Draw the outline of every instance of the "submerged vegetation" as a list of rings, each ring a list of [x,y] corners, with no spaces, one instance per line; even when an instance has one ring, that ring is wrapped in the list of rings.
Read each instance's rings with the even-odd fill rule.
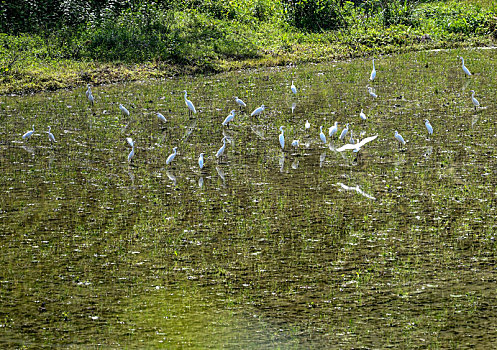
[[[449,1],[363,0],[350,1],[336,0],[229,0],[184,0],[171,3],[167,1],[100,1],[59,0],[31,2],[0,2],[0,93],[54,89],[78,85],[88,82],[97,84],[121,80],[168,76],[178,73],[211,72],[255,66],[319,61],[422,49],[490,45],[497,37],[497,5],[491,1],[475,0],[468,2]]]

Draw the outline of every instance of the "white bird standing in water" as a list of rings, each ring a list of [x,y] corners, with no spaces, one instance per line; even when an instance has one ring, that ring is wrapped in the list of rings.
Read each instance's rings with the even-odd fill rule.
[[[433,133],[433,128],[430,123],[428,119],[425,119],[425,125],[429,134],[432,135]]]
[[[233,108],[230,113],[225,119],[222,123],[223,126],[228,126],[229,128],[229,124],[234,118],[235,114],[235,110]]]
[[[473,90],[471,90],[472,94],[472,101],[474,105],[475,109],[476,110],[480,105],[479,101],[474,97],[475,93],[475,91]]]
[[[184,90],[184,95],[185,103],[189,110],[189,117],[192,113],[195,114],[196,114],[196,110],[193,104],[190,100],[187,99],[187,92],[188,91]]]
[[[239,108],[245,108],[246,106],[245,102],[237,97],[233,97],[235,98],[235,102],[241,107]]]
[[[28,140],[29,140],[35,131],[35,127],[36,126],[32,125],[33,130],[28,131],[24,134],[23,134],[22,138]]]
[[[168,122],[167,121],[165,117],[159,112],[157,112],[157,116],[160,121],[164,123]]]
[[[363,113],[363,109],[361,109],[361,111],[359,115],[361,119],[365,121],[367,118],[364,112]]]
[[[254,110],[251,114],[251,116],[256,116],[261,114],[265,109],[265,107],[263,103],[262,105]]]
[[[132,138],[129,137],[127,138],[126,139],[128,143],[132,148],[132,149],[128,156],[128,162],[132,162],[131,161],[134,156],[134,143],[132,139]]]
[[[292,79],[291,90],[293,94],[297,94],[297,90],[295,85],[294,84],[293,80]]]
[[[345,137],[348,132],[348,130],[349,124],[347,123],[345,128],[342,131],[339,138],[340,140],[344,140]]]
[[[87,85],[87,89],[85,93],[86,97],[88,98],[91,93],[92,95],[91,87],[89,83]]]
[[[305,125],[305,129],[310,129],[310,124],[308,120],[306,120]]]
[[[395,135],[394,135],[397,140],[398,140],[401,145],[405,145],[406,142],[405,141],[403,137],[399,134],[397,130],[395,131]]]
[[[174,159],[177,153],[177,147],[174,147],[173,149],[173,153],[169,155],[166,161],[166,165],[170,164]]]
[[[330,138],[334,136],[337,133],[338,129],[338,123],[336,120],[333,126],[329,128],[329,136]]]
[[[353,132],[351,129],[350,133],[350,137],[349,142],[351,144],[355,144],[355,141],[353,137]]]
[[[323,143],[326,144],[326,137],[322,130],[323,126],[320,126],[320,138]]]
[[[376,77],[376,73],[374,61],[374,57],[372,61],[373,65],[373,68],[370,75],[370,80],[373,81],[374,81],[375,77]]]
[[[374,98],[377,98],[377,93],[376,95],[373,88],[368,86],[367,89],[368,87],[368,91],[370,95]]]
[[[358,152],[362,146],[371,141],[372,141],[378,137],[378,135],[376,135],[374,136],[368,137],[364,139],[357,143],[351,144],[347,144],[337,149],[336,150],[336,151],[341,152],[346,150],[350,150],[351,149],[355,151],[353,152]]]
[[[281,134],[279,136],[279,142],[282,149],[284,149],[285,143],[283,126],[280,126],[279,131],[280,129]]]
[[[56,141],[53,134],[51,132],[51,126],[48,126],[48,130],[47,133],[50,141],[54,143],[56,142]]]
[[[119,104],[119,108],[123,114],[126,114],[124,115],[129,116],[130,112],[121,104]]]
[[[222,140],[223,144],[217,152],[215,156],[217,157],[215,158],[220,158],[223,154],[225,150],[226,144],[226,137],[222,137],[224,138]]]
[[[462,63],[462,68],[464,72],[468,77],[472,75],[468,68],[465,66],[464,62],[464,58],[460,56],[458,57],[461,59]]]
[[[198,164],[200,169],[203,169],[204,165],[204,153],[200,153],[200,155],[198,159]]]

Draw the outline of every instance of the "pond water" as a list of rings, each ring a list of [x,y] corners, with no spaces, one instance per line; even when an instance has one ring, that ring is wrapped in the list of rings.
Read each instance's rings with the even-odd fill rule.
[[[213,348],[273,349],[278,348],[463,348],[491,346],[497,337],[496,256],[496,166],[497,50],[464,50],[414,53],[375,59],[377,79],[368,81],[373,64],[366,60],[233,72],[219,75],[93,87],[95,106],[90,106],[83,89],[33,95],[0,97],[0,347]],[[342,142],[337,136],[348,122],[355,139],[379,135],[358,152],[334,150],[349,142],[350,132]],[[189,118],[183,95],[185,88],[198,113]],[[230,127],[220,125],[231,109],[238,109]],[[466,78],[457,55],[462,55],[473,76]],[[127,159],[131,149],[125,138],[133,138],[136,152],[130,164]],[[238,96],[247,103],[246,111],[239,111],[232,96]],[[286,144],[283,152],[278,140],[280,126],[284,126]],[[337,120],[339,133],[329,142],[328,130]],[[214,157],[226,135],[226,151],[220,159]],[[263,103],[267,109],[257,118],[249,113]],[[470,90],[474,90],[481,107],[474,109]],[[401,146],[394,137],[396,129],[408,143]],[[199,171],[197,158],[204,151],[205,167]],[[430,137],[423,120],[428,118],[435,132]],[[320,125],[328,138],[326,146],[319,140]],[[177,157],[167,166],[166,159],[177,146]],[[29,140],[21,138],[34,124],[35,132]],[[51,143],[46,132],[49,125],[57,143]],[[120,102],[131,112],[128,117],[118,109]],[[160,111],[168,120],[164,125],[155,114]],[[374,87],[377,97],[369,96],[367,85]],[[292,79],[298,90],[295,96],[290,89]],[[297,149],[290,145],[294,138],[301,142]],[[361,108],[368,120],[359,119]]]

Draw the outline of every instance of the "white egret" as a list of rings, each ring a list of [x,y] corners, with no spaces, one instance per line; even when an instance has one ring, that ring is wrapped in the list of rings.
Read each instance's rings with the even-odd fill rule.
[[[293,140],[291,145],[296,148],[299,146],[300,142],[299,140]]]
[[[361,111],[359,115],[362,120],[366,120],[367,118],[364,112],[363,113],[363,109],[361,109]]]
[[[196,110],[193,104],[190,100],[187,99],[187,92],[188,91],[184,90],[184,95],[185,103],[189,110],[189,115],[194,114],[196,114]]]
[[[397,140],[398,140],[401,145],[405,145],[406,142],[405,141],[403,137],[399,134],[397,130],[395,131],[395,135],[394,135]]]
[[[283,126],[280,126],[279,131],[280,129],[281,134],[279,136],[279,142],[282,149],[284,149],[285,143]]]
[[[475,109],[476,110],[480,105],[479,101],[474,97],[475,93],[475,91],[473,90],[471,90],[472,94],[472,101],[474,105]]]
[[[233,119],[235,115],[235,111],[233,108],[230,113],[225,119],[222,123],[223,126],[228,126],[229,128],[229,124]]]
[[[157,117],[161,122],[166,123],[167,121],[163,114],[162,114],[159,112],[157,112]]]
[[[263,103],[262,105],[254,110],[251,114],[251,116],[256,116],[262,113],[265,109],[265,107]]]
[[[126,139],[128,143],[132,148],[132,149],[128,156],[128,162],[132,162],[131,161],[134,156],[134,143],[132,139],[132,138],[129,137],[127,138]]]
[[[296,103],[294,102],[293,101],[291,108],[292,113],[294,113],[294,111],[296,107]]]
[[[468,68],[465,66],[464,62],[464,58],[460,56],[458,57],[461,59],[462,63],[462,68],[464,72],[468,77],[472,75]]]
[[[308,120],[306,120],[305,125],[305,129],[310,129],[310,124]]]
[[[51,126],[48,126],[48,129],[47,133],[50,141],[54,143],[56,142],[54,135],[51,132]]]
[[[124,115],[129,116],[130,112],[121,104],[119,104],[119,108],[123,114],[126,114]]]
[[[292,79],[291,90],[293,94],[297,94],[297,90],[294,84],[293,80]]]
[[[373,68],[370,75],[370,80],[373,81],[374,81],[375,77],[376,77],[376,73],[374,61],[374,57],[372,61],[373,65]]]
[[[342,152],[346,150],[354,150],[354,152],[358,152],[365,144],[374,140],[378,137],[378,135],[374,135],[376,136],[373,136],[365,138],[364,139],[357,143],[351,144],[353,143],[347,144],[335,150],[338,152]]]
[[[433,128],[428,119],[425,119],[425,125],[429,134],[432,135],[433,133]]]
[[[329,136],[330,138],[334,136],[337,133],[338,129],[338,123],[336,120],[333,126],[329,128]]]
[[[326,144],[326,137],[322,130],[323,126],[320,126],[320,138],[323,143]]]
[[[86,97],[89,98],[89,95],[92,94],[91,87],[89,83],[87,85],[87,89],[85,93]]]
[[[345,128],[342,131],[339,138],[340,140],[344,140],[345,137],[348,131],[349,124],[347,123]]]
[[[223,154],[225,150],[226,144],[226,137],[222,137],[224,138],[222,140],[223,144],[217,152],[215,156],[217,157],[215,158],[220,158]]]
[[[245,102],[237,97],[233,97],[235,98],[235,102],[240,106],[241,109],[242,107],[245,108],[246,106]]]
[[[198,159],[198,164],[200,169],[203,169],[204,165],[204,153],[200,153],[200,155]]]
[[[376,95],[373,88],[368,86],[367,89],[368,87],[368,91],[370,95],[374,98],[378,97],[377,96],[377,93]]]
[[[94,103],[94,97],[92,93],[91,94],[91,90],[88,95],[87,96],[87,97],[91,104],[92,106]]]
[[[29,131],[28,131],[24,134],[23,134],[22,138],[28,140],[29,140],[35,131],[35,127],[36,126],[32,125],[33,129]]]
[[[174,147],[173,149],[173,153],[169,155],[166,161],[166,165],[170,164],[174,159],[177,153],[177,147]]]
[[[353,132],[352,129],[350,132],[350,136],[349,143],[354,144],[355,142],[355,141],[353,137]]]

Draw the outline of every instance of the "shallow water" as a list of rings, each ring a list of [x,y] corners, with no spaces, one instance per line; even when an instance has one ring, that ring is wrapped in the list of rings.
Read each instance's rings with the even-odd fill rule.
[[[462,348],[491,346],[497,337],[496,262],[496,174],[495,127],[497,60],[495,49],[419,53],[376,58],[377,79],[369,83],[370,60],[236,72],[200,78],[189,77],[93,88],[96,103],[91,109],[82,90],[0,98],[0,156],[2,201],[0,215],[0,346],[5,347],[28,347],[229,348]],[[378,138],[362,147],[358,157],[350,151],[339,153],[333,150],[345,143],[336,137],[326,146],[319,140],[319,125],[326,134],[335,121],[339,121],[339,134],[347,122],[356,139],[378,134]],[[234,105],[235,94],[249,105],[223,133],[229,137],[224,156],[218,161],[214,155],[222,144],[222,122]],[[184,88],[199,114],[189,119],[183,97]],[[464,77],[457,54],[463,55],[473,77]],[[126,161],[130,148],[125,137],[135,140],[135,155],[131,164]],[[286,147],[283,153],[277,140],[282,124],[285,128]],[[263,103],[268,108],[256,119],[248,114]],[[178,155],[170,165],[164,164],[173,147],[178,147]],[[482,108],[474,110],[470,90],[475,90]],[[408,142],[401,148],[393,136],[396,129]],[[35,134],[28,142],[20,137],[35,124]],[[429,137],[423,119],[428,118],[436,131]],[[205,168],[200,172],[196,160],[205,151]],[[51,145],[46,133],[49,124],[57,142]],[[119,112],[119,102],[130,110],[129,118]],[[169,120],[162,126],[154,113],[160,112]],[[367,93],[366,85],[375,86],[376,100]],[[295,97],[289,89],[292,79],[299,90]],[[294,138],[301,140],[298,150],[289,145]],[[362,108],[368,118],[364,123],[358,116]],[[306,119],[312,126],[304,130]]]

